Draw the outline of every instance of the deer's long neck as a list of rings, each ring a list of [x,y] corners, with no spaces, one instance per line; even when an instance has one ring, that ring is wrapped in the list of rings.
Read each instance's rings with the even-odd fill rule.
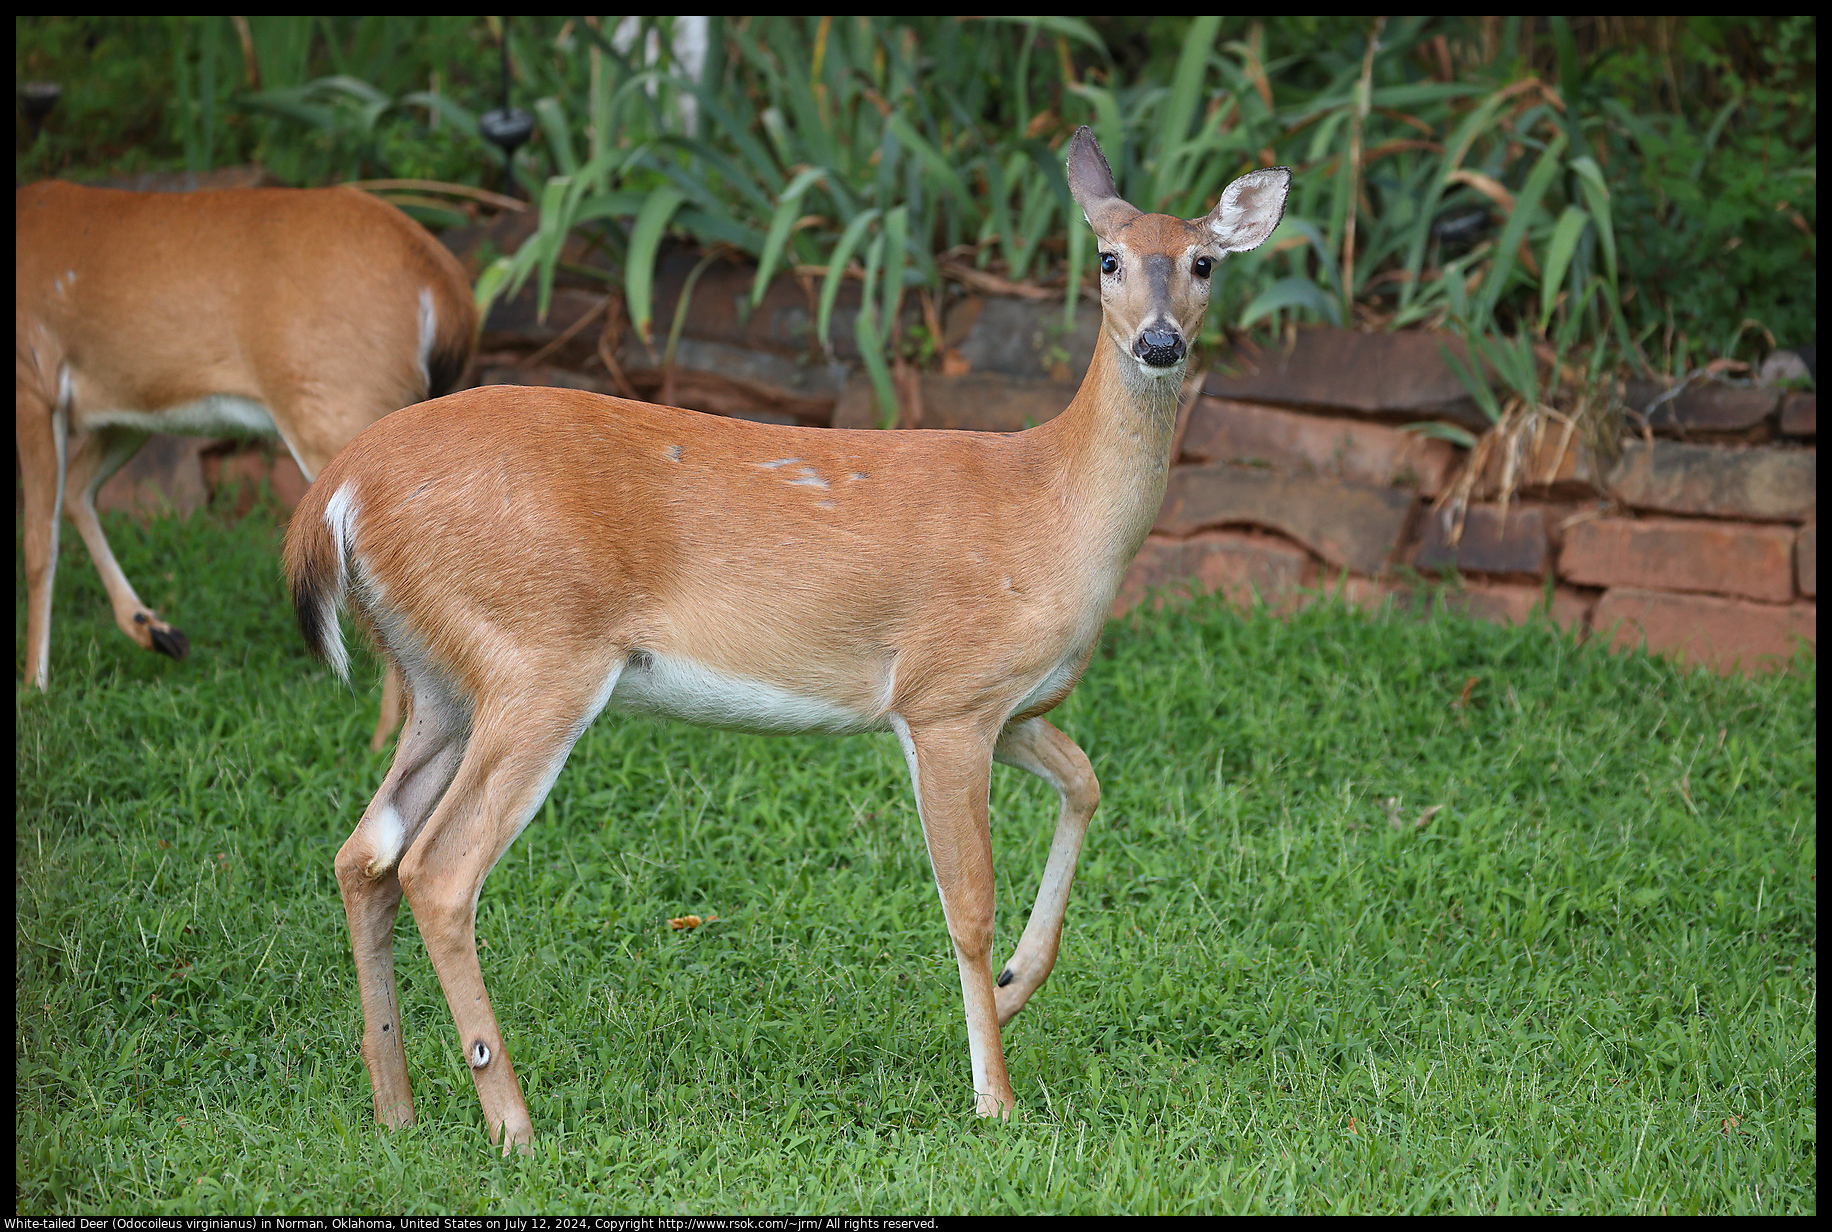
[[[1052,422],[1065,508],[1091,557],[1088,563],[1112,570],[1114,587],[1157,517],[1164,495],[1181,386],[1181,373],[1158,378],[1148,377],[1103,328],[1083,384],[1065,412]]]

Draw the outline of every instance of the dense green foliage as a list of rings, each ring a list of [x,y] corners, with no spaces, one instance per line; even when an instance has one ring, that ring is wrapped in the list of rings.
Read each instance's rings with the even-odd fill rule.
[[[844,276],[864,279],[866,299],[855,323],[868,356],[933,353],[918,315],[900,312],[906,289],[941,287],[950,253],[1010,279],[1079,284],[1090,263],[1054,150],[1076,124],[1093,124],[1127,194],[1144,207],[1202,213],[1225,180],[1270,158],[1298,169],[1292,208],[1280,239],[1236,263],[1214,322],[1271,324],[1289,318],[1447,324],[1472,334],[1544,334],[1560,355],[1588,350],[1593,372],[1623,363],[1678,374],[1711,355],[1812,341],[1816,328],[1816,25],[1814,17],[1133,19],[715,18],[709,56],[697,73],[672,56],[673,19],[515,18],[509,25],[516,97],[541,123],[518,172],[544,210],[542,233],[486,286],[556,268],[564,238],[575,229],[612,254],[636,320],[646,323],[648,274],[667,235],[819,271],[830,292]],[[68,91],[33,144],[21,119],[20,177],[127,166],[259,159],[293,183],[362,176],[430,177],[496,186],[474,116],[500,103],[496,18],[16,18],[16,75],[56,77]]]
[[[1056,721],[1087,747],[1105,790],[1080,868],[1057,973],[1004,1034],[1021,1111],[1010,1126],[974,1120],[957,978],[898,750],[887,737],[766,739],[645,722],[601,722],[583,739],[542,812],[491,876],[479,905],[483,963],[540,1136],[531,1156],[501,1162],[490,1148],[444,1004],[411,922],[398,932],[407,1044],[421,1121],[398,1134],[376,1130],[358,1047],[360,1016],[331,859],[386,767],[366,752],[373,680],[354,696],[304,656],[277,580],[278,522],[269,508],[240,523],[108,520],[123,566],[194,641],[182,665],[137,651],[116,630],[74,535],[63,551],[49,696],[17,687],[15,1207],[21,1214],[287,1212],[1800,1212],[1816,1209],[1816,667],[1728,680],[1531,627],[1365,615],[1327,602],[1285,620],[1201,603],[1119,621]],[[1002,940],[1015,939],[1042,867],[1055,801],[1035,780],[1001,769],[992,786]],[[686,912],[722,917],[689,934],[665,924]]]
[[[1686,31],[1672,58],[1687,69],[1672,80],[1680,105],[1673,113],[1634,109],[1629,100],[1651,93],[1642,77],[1654,68],[1654,56],[1620,55],[1602,64],[1592,79],[1612,122],[1605,134],[1622,174],[1614,180],[1626,284],[1639,287],[1672,329],[1730,352],[1745,321],[1756,322],[1783,345],[1812,342],[1816,331],[1816,19],[1799,16],[1772,20],[1700,19]]]

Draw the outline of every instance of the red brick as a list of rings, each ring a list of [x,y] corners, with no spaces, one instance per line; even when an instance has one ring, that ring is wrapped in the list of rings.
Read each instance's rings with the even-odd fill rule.
[[[1553,623],[1564,629],[1575,629],[1586,635],[1591,628],[1596,599],[1593,595],[1569,587],[1555,586],[1548,615]]]
[[[202,507],[207,500],[200,454],[210,442],[203,438],[155,434],[150,435],[134,456],[100,487],[95,500],[98,511],[125,511],[140,516],[170,513],[182,518]]]
[[[1522,624],[1533,618],[1535,611],[1546,607],[1544,586],[1521,583],[1466,581],[1461,587],[1437,592],[1432,612],[1455,611],[1498,623]],[[1373,611],[1390,606],[1418,612],[1425,593],[1414,583],[1342,574],[1326,579],[1305,597],[1303,605],[1336,597],[1362,610]],[[1554,590],[1548,616],[1559,627],[1587,632],[1594,600],[1581,591],[1560,586]]]
[[[1609,491],[1623,503],[1637,509],[1758,520],[1800,521],[1811,517],[1816,509],[1816,452],[1811,449],[1763,447],[1745,448],[1657,441],[1650,445],[1634,440],[1624,444],[1622,455],[1608,476]]]
[[[921,428],[1016,432],[1053,418],[1065,409],[1080,387],[1072,383],[1016,378],[997,373],[973,372],[956,376],[926,373],[920,376]],[[869,379],[861,371],[848,380],[832,411],[832,426],[843,428],[876,428],[882,426]]]
[[[1810,601],[1779,605],[1701,595],[1688,595],[1621,587],[1606,591],[1592,615],[1592,624],[1602,634],[1614,629],[1612,645],[1618,648],[1646,645],[1651,652],[1675,654],[1689,665],[1704,665],[1723,673],[1774,668],[1793,655],[1797,637],[1816,647],[1816,605]]]
[[[1398,602],[1403,602],[1410,594],[1410,587],[1405,583],[1339,572],[1320,579],[1319,583],[1300,597],[1299,607],[1308,607],[1318,602],[1339,601],[1367,612],[1376,612]]]
[[[1801,528],[1796,546],[1797,585],[1801,594],[1810,597],[1816,595],[1816,523],[1809,523]]]
[[[1686,389],[1675,397],[1660,403],[1648,416],[1649,423],[1657,431],[1673,429],[1712,432],[1729,432],[1745,430],[1760,424],[1774,412],[1780,395],[1774,388],[1701,384]],[[1658,386],[1638,383],[1628,390],[1628,400],[1636,407],[1645,406],[1665,391]]]
[[[278,503],[289,512],[295,509],[304,496],[310,485],[295,459],[288,453],[282,452],[275,457],[269,478],[272,490]]]
[[[1080,387],[1074,383],[1024,379],[993,373],[976,372],[955,377],[924,373],[921,378],[922,416],[920,426],[924,428],[1015,432],[1052,419],[1065,409]]]
[[[1366,483],[1413,488],[1427,496],[1436,496],[1456,463],[1456,450],[1450,443],[1392,427],[1352,419],[1299,413],[1231,399],[1205,397],[1198,399],[1182,444],[1183,454],[1209,461],[1266,461],[1281,469],[1320,472]]]
[[[1459,612],[1495,623],[1517,625],[1529,623],[1536,610],[1544,611],[1547,607],[1545,589],[1542,585],[1502,582],[1466,581],[1462,586],[1439,592],[1437,602],[1440,609]],[[1587,628],[1591,601],[1581,593],[1567,588],[1557,588],[1553,594],[1549,615],[1553,622],[1564,628]]]
[[[1562,424],[1548,423],[1539,433],[1519,480],[1521,488],[1552,489],[1586,495],[1603,491],[1605,466],[1599,462],[1594,448],[1577,433],[1567,434]],[[1492,462],[1485,479],[1500,480],[1499,458]]]
[[[1264,469],[1217,464],[1173,468],[1156,529],[1178,537],[1206,527],[1234,524],[1260,525],[1292,538],[1333,565],[1368,575],[1382,571],[1405,529],[1415,498],[1398,490],[1319,476],[1283,475]]]
[[[260,481],[267,477],[269,458],[260,450],[241,449],[227,454],[210,453],[202,456],[204,483],[212,499],[226,488],[236,488],[236,501],[233,511],[235,517],[243,516],[253,508],[256,500]]]
[[[881,416],[875,404],[872,383],[864,371],[853,373],[846,383],[835,406],[832,427],[849,429],[875,429],[881,427]]]
[[[1544,512],[1540,507],[1512,504],[1504,518],[1498,505],[1475,504],[1468,507],[1461,536],[1455,545],[1450,544],[1445,523],[1448,510],[1427,512],[1422,520],[1420,541],[1414,552],[1413,564],[1426,572],[1451,565],[1461,570],[1492,573],[1520,573],[1544,576],[1548,563],[1548,534]]]
[[[1245,606],[1259,600],[1282,610],[1294,605],[1313,568],[1310,557],[1301,548],[1273,537],[1211,531],[1184,539],[1149,537],[1127,572],[1111,610],[1116,617],[1140,602],[1152,587],[1179,588],[1191,593],[1219,592],[1227,602]]]
[[[1638,519],[1610,518],[1577,523],[1567,530],[1558,570],[1563,578],[1581,584],[1726,594],[1784,603],[1794,597],[1793,558],[1796,529],[1789,526],[1663,518]]]
[[[1810,437],[1815,436],[1816,413],[1816,392],[1795,392],[1785,395],[1781,404],[1780,429],[1784,435]]]
[[[1250,343],[1241,345],[1212,370],[1203,389],[1213,396],[1305,405],[1336,406],[1371,412],[1402,411],[1425,417],[1445,409],[1474,410],[1467,390],[1443,358],[1443,347],[1467,363],[1466,343],[1452,335],[1422,331],[1367,333],[1345,329],[1319,328],[1297,331],[1291,349],[1262,350]]]

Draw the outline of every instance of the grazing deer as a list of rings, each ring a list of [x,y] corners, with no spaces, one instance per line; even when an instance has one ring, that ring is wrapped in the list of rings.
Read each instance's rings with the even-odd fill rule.
[[[28,615],[25,678],[48,690],[48,648],[61,507],[77,527],[107,589],[117,625],[141,647],[184,659],[187,638],[143,604],[113,557],[95,512],[94,494],[151,434],[278,434],[310,480],[354,437],[386,413],[453,388],[473,351],[478,319],[463,268],[430,234],[392,206],[350,188],[221,190],[179,194],[104,190],[51,181],[20,188],[16,195],[16,345],[17,441],[24,506]],[[379,748],[398,715],[398,688],[391,673],[373,746]]]
[[[341,674],[346,664],[335,609],[346,601],[405,677],[409,714],[390,771],[335,860],[358,976],[376,1117],[390,1127],[413,1120],[391,948],[392,925],[405,895],[448,1001],[493,1142],[526,1144],[533,1127],[485,987],[474,940],[475,908],[484,878],[539,809],[581,733],[606,707],[756,731],[895,732],[905,755],[962,985],[977,1113],[1008,1116],[1015,1104],[999,1035],[1054,967],[1073,870],[1100,790],[1085,753],[1042,717],[1072,690],[1093,651],[1122,575],[1160,510],[1188,342],[1198,331],[1219,261],[1262,244],[1282,217],[1290,171],[1255,171],[1229,184],[1212,214],[1193,221],[1143,213],[1122,200],[1091,132],[1079,130],[1067,157],[1069,187],[1099,240],[1103,328],[1082,388],[1059,417],[1022,433],[848,431],[758,424],[561,389],[480,388],[388,416],[336,457],[295,513],[285,543],[285,566],[305,640]],[[988,776],[994,759],[1035,773],[1058,791],[1061,809],[1036,904],[1016,949],[995,978]]]

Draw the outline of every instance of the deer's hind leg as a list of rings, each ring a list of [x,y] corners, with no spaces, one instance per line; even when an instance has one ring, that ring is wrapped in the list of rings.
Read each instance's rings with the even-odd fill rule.
[[[393,1129],[414,1120],[413,1103],[401,1035],[401,1020],[393,954],[393,927],[403,894],[398,865],[446,793],[464,755],[470,719],[468,707],[423,673],[408,696],[408,718],[387,776],[357,826],[337,854],[335,866],[347,918],[364,1017],[362,1054],[371,1078],[376,1120]]]
[[[67,413],[39,393],[36,386],[16,378],[16,443],[19,461],[27,588],[26,682],[42,691],[48,689],[48,648],[62,506],[66,481],[67,445]]]
[[[479,699],[476,720],[448,789],[401,860],[398,876],[450,1008],[492,1142],[501,1140],[505,1153],[532,1140],[532,1122],[484,982],[476,942],[476,908],[484,879],[540,808],[576,741],[606,703],[622,667],[621,655],[614,666],[596,673],[569,663],[518,689],[512,698]]]
[[[147,433],[119,427],[98,429],[82,437],[69,462],[64,508],[84,542],[103,582],[118,627],[141,648],[155,651],[181,660],[189,654],[188,638],[142,602],[113,555],[97,516],[94,499],[101,486],[137,452],[147,437]]]

